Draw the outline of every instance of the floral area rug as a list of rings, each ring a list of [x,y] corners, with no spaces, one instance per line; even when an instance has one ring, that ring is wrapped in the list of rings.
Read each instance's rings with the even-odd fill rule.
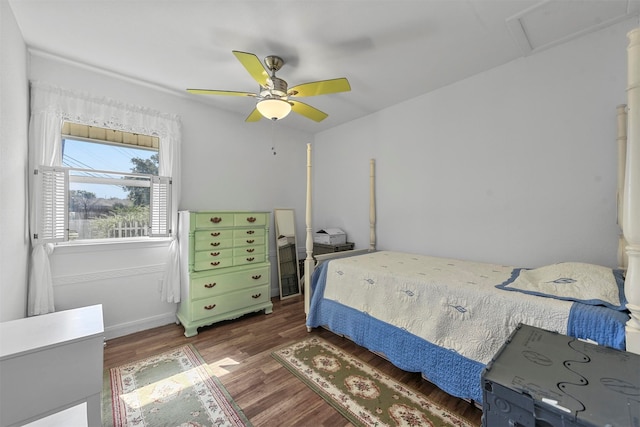
[[[440,407],[422,395],[413,391],[351,355],[319,338],[309,338],[273,352],[272,356],[323,398],[356,426],[392,426],[475,427],[472,423],[468,422]]]
[[[220,382],[212,373],[194,347],[188,345],[141,360],[105,371],[103,397],[103,426],[124,427],[169,427],[252,426],[248,420]]]

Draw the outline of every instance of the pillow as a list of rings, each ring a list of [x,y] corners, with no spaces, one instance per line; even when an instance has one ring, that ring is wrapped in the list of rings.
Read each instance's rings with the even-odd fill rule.
[[[620,311],[625,310],[624,284],[623,271],[591,264],[572,262],[561,263],[549,265],[534,269],[514,269],[510,279],[496,287],[501,289],[563,300],[578,302],[590,305],[602,305]]]

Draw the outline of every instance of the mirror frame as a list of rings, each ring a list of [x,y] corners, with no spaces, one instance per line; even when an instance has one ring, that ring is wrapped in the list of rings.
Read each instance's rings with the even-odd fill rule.
[[[279,291],[281,300],[296,296],[302,294],[297,244],[297,238],[295,228],[295,214],[294,209],[274,209],[274,229],[276,249]],[[295,263],[295,287],[297,288],[297,292],[286,294],[288,295],[283,295],[283,281],[282,262],[286,261],[281,259],[281,248],[292,245],[290,243],[286,243],[282,247],[279,241],[281,236],[286,239],[293,239],[293,260]],[[291,224],[288,224],[285,232],[291,231],[292,233],[283,234],[281,231],[282,225],[279,225],[279,218],[282,220],[289,220],[289,212],[290,216]],[[283,218],[283,214],[287,216],[287,218]]]

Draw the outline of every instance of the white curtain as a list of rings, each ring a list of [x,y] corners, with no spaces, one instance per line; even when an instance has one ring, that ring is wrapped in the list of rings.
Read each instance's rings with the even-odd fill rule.
[[[61,130],[63,121],[67,121],[160,137],[160,159],[159,174],[175,178],[180,176],[180,121],[178,116],[165,114],[147,108],[129,105],[109,99],[95,97],[88,94],[60,88],[37,82],[31,82],[31,117],[29,127],[29,170],[32,171],[41,165],[54,166],[61,166]],[[34,175],[30,172],[30,219],[32,250],[28,289],[28,316],[54,312],[53,287],[49,258],[54,249],[53,245],[40,243],[34,235],[36,229],[35,206]],[[174,178],[172,189],[172,237],[162,285],[161,299],[165,302],[179,302],[179,254],[176,240],[177,230],[177,211],[179,200],[179,185]]]
[[[174,178],[180,176],[180,124],[177,120],[170,123],[172,128],[167,137],[166,141],[162,140],[160,144],[160,154],[159,175],[172,177],[171,212],[171,235],[172,240],[170,245],[163,279],[161,287],[161,301],[180,303],[180,271],[179,248],[177,237],[179,193],[180,195],[179,182]]]
[[[46,92],[35,89],[32,85],[31,96],[31,116],[29,126],[29,152],[30,206],[30,223],[32,248],[29,277],[28,292],[28,316],[44,314],[55,311],[52,280],[49,261],[49,256],[53,253],[54,245],[40,243],[35,236],[36,224],[35,206],[36,206],[35,176],[32,172],[41,165],[52,166],[61,165],[61,132],[63,116],[60,112],[49,100],[51,96]]]

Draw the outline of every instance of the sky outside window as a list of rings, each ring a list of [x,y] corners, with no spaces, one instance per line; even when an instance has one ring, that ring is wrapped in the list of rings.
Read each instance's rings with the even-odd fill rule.
[[[63,141],[63,166],[75,168],[91,169],[124,172],[130,172],[134,166],[130,159],[137,158],[148,160],[153,154],[158,154],[158,150],[151,150],[112,144],[106,144],[66,138]],[[126,199],[129,192],[118,185],[101,185],[81,183],[76,183],[73,189],[89,191],[95,194],[97,198],[111,198]]]

